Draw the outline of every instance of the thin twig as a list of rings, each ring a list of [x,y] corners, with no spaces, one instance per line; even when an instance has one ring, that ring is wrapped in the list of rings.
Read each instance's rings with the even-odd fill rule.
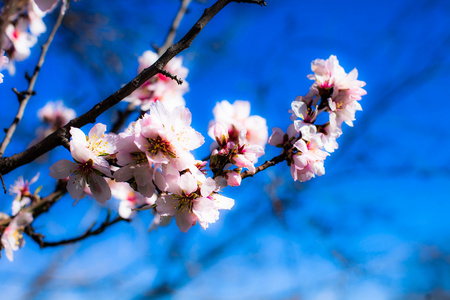
[[[7,194],[7,190],[5,184],[2,174],[0,172],[0,177],[4,191],[5,194]]]
[[[161,48],[158,49],[158,55],[160,55],[164,53],[169,47],[173,45],[175,37],[182,19],[186,13],[188,5],[190,4],[191,0],[182,0],[177,14],[173,21],[164,44]]]
[[[100,226],[96,229],[92,229],[95,223],[90,226],[84,233],[78,236],[68,239],[52,242],[43,241],[44,237],[42,234],[36,233],[29,225],[25,232],[42,248],[49,247],[53,247],[63,245],[71,244],[85,239],[89,237],[101,234],[104,230],[113,225],[119,222],[124,221],[131,221],[123,218],[118,215],[117,217],[112,220],[110,220],[109,212],[107,216]]]
[[[200,18],[182,39],[174,45],[168,48],[164,54],[151,66],[145,69],[130,82],[102,101],[97,104],[90,110],[84,114],[72,120],[66,125],[45,138],[40,142],[32,146],[26,150],[13,156],[0,159],[0,172],[4,175],[21,166],[31,162],[40,156],[63,144],[63,139],[70,137],[70,128],[75,127],[79,128],[89,123],[94,123],[97,117],[118,103],[134,91],[149,79],[155,75],[173,58],[185,49],[189,48],[192,42],[213,17],[226,6],[233,2],[238,2],[253,3],[263,5],[265,1],[256,1],[219,0],[210,7],[206,9]]]
[[[286,160],[287,156],[286,153],[283,152],[283,153],[275,157],[268,161],[267,161],[255,169],[255,172],[253,173],[249,171],[248,170],[240,174],[242,179],[249,177],[253,177],[256,174],[262,171],[279,163]]]
[[[34,95],[34,91],[33,91],[38,75],[43,64],[49,47],[54,37],[56,32],[60,25],[64,16],[65,12],[69,6],[68,2],[61,4],[61,9],[57,19],[49,36],[46,42],[42,47],[42,51],[37,64],[36,65],[33,74],[29,79],[29,85],[27,91],[20,93],[17,92],[17,90],[13,90],[16,94],[20,103],[18,111],[11,125],[6,132],[5,137],[0,147],[0,158],[2,157],[7,147],[10,142],[15,131],[18,125],[22,118],[27,104],[32,95]]]

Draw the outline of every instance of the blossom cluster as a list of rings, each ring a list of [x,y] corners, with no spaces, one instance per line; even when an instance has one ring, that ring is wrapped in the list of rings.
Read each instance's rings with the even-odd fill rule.
[[[5,32],[6,36],[1,47],[6,53],[6,55],[9,59],[8,68],[10,74],[15,74],[15,69],[14,62],[24,60],[30,56],[32,47],[37,43],[37,38],[46,31],[46,26],[42,19],[49,12],[53,10],[58,2],[58,0],[28,0],[23,7],[20,7],[16,14],[10,18],[10,22],[6,27]],[[7,61],[2,57],[0,61],[6,63]]]
[[[242,168],[246,168],[251,172],[255,171],[254,165],[257,161],[264,153],[264,149],[268,136],[268,129],[265,118],[255,115],[250,117],[250,102],[238,100],[232,104],[225,100],[214,106],[213,112],[215,119],[211,121],[208,127],[208,133],[215,141],[211,146],[210,166],[215,175],[221,172],[222,181],[222,185],[239,186],[241,181],[240,173]]]
[[[70,152],[73,160],[62,159],[50,166],[50,176],[65,183],[67,190],[73,199],[81,199],[88,194],[103,204],[112,198],[119,200],[118,213],[124,219],[131,219],[139,209],[151,209],[154,215],[151,229],[168,222],[173,218],[181,231],[186,232],[197,223],[204,229],[219,219],[219,210],[230,209],[234,206],[234,200],[222,195],[222,189],[228,186],[240,186],[243,169],[247,169],[246,173],[254,173],[263,169],[254,166],[265,151],[266,143],[281,148],[294,180],[305,181],[325,173],[324,159],[338,148],[337,138],[342,135],[343,122],[352,127],[356,111],[362,109],[358,101],[366,92],[362,87],[366,84],[356,79],[358,75],[356,69],[347,74],[333,55],[326,60],[318,59],[311,64],[313,74],[307,77],[314,81],[306,96],[298,96],[291,104],[291,124],[285,132],[279,128],[272,128],[272,135],[268,139],[268,127],[264,118],[250,114],[250,102],[238,100],[233,103],[224,100],[217,103],[213,110],[214,118],[208,125],[208,135],[213,139],[207,159],[197,160],[193,153],[206,142],[204,137],[191,126],[192,116],[182,96],[187,90],[186,81],[180,86],[173,80],[161,74],[149,80],[126,99],[141,109],[141,116],[120,133],[107,133],[107,125],[100,123],[95,124],[87,135],[79,128],[71,127]],[[1,236],[1,244],[8,258],[12,261],[12,252],[24,244],[22,233],[32,221],[31,204],[39,200],[38,189],[32,194],[29,186],[38,180],[38,174],[30,182],[20,177],[9,190],[14,197],[11,220]],[[38,112],[40,120],[47,124],[47,133],[62,126],[75,116],[74,111],[64,107],[61,102],[54,103],[50,102]],[[187,74],[187,69],[181,65],[181,59],[174,59],[165,69],[183,80]],[[157,60],[154,52],[147,51],[139,59],[139,72]],[[317,118],[323,112],[326,118]],[[0,215],[0,221],[8,216]],[[327,118],[323,124],[316,123]]]
[[[150,105],[149,112],[133,123],[123,132],[118,134],[106,133],[106,125],[98,123],[92,128],[87,136],[78,128],[71,128],[70,150],[74,161],[64,160],[57,162],[50,167],[50,175],[56,179],[67,180],[67,190],[74,199],[86,196],[86,188],[98,202],[105,203],[113,195],[122,201],[118,211],[122,217],[129,218],[137,207],[148,206],[154,208],[158,218],[162,216],[174,216],[180,229],[186,232],[197,222],[204,228],[218,219],[220,209],[230,209],[233,205],[234,201],[219,194],[219,185],[202,170],[203,163],[196,160],[191,152],[204,144],[204,137],[191,127],[191,114],[188,108],[180,106],[168,111],[162,102],[158,101]]]
[[[291,104],[291,118],[294,122],[285,133],[279,128],[274,128],[268,144],[283,148],[287,156],[287,162],[291,169],[291,174],[294,180],[306,181],[316,176],[325,174],[324,163],[325,158],[338,147],[337,139],[342,133],[342,123],[353,126],[356,111],[362,109],[358,101],[367,93],[362,87],[366,86],[364,82],[357,80],[358,73],[356,69],[347,74],[339,64],[336,56],[332,55],[326,60],[317,59],[312,62],[311,69],[315,73],[307,76],[314,82],[306,96],[298,96]],[[328,112],[328,122],[319,125],[315,123],[319,114],[324,112]]]

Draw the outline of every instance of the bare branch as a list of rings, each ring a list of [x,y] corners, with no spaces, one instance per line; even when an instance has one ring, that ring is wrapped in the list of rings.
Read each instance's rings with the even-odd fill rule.
[[[169,47],[173,45],[174,41],[177,31],[182,19],[184,16],[187,10],[188,5],[190,4],[191,0],[182,0],[181,3],[180,7],[177,14],[172,23],[172,25],[169,31],[165,42],[163,46],[162,47],[158,49],[158,54],[160,55],[166,51]]]
[[[43,64],[49,47],[59,27],[60,26],[69,2],[61,4],[60,12],[51,32],[46,42],[42,47],[42,51],[37,64],[36,65],[32,77],[26,76],[29,83],[27,91],[19,92],[15,89],[12,89],[17,96],[20,103],[18,111],[11,125],[6,132],[6,135],[0,147],[0,158],[2,157],[18,125],[22,118],[27,104],[31,96],[35,94],[33,90],[40,70]]]
[[[24,209],[23,212],[32,212],[34,219],[41,214],[48,211],[52,205],[58,201],[63,195],[67,193],[66,182],[59,180],[55,189],[52,193],[45,197],[40,199],[34,203]],[[6,227],[10,222],[13,218],[6,219],[0,220],[0,227]]]
[[[252,177],[256,174],[262,171],[279,163],[286,160],[287,156],[287,155],[284,151],[283,153],[275,157],[268,161],[267,161],[255,169],[255,172],[253,173],[247,170],[241,174],[241,178],[243,179],[248,177]]]
[[[124,221],[131,221],[123,218],[118,215],[117,217],[110,221],[110,212],[108,209],[108,215],[102,223],[97,229],[92,230],[96,223],[94,223],[82,234],[76,237],[68,239],[58,241],[54,242],[47,242],[43,240],[44,236],[42,234],[36,233],[29,225],[25,231],[41,248],[49,247],[53,247],[63,245],[71,244],[85,239],[89,237],[101,234],[107,228],[119,222]]]
[[[180,7],[176,16],[173,21],[163,46],[159,48],[157,45],[153,45],[154,49],[158,52],[158,55],[160,55],[166,51],[168,47],[172,46],[179,26],[187,10],[187,8],[191,0],[182,0]],[[124,124],[129,115],[136,110],[136,106],[131,102],[124,111],[118,111],[118,119],[113,125],[111,132],[118,133]],[[177,84],[182,84],[182,81],[177,80]],[[173,77],[163,74],[173,79]]]

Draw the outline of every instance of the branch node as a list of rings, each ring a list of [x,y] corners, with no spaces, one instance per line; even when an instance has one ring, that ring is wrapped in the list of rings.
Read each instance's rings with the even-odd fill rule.
[[[175,75],[172,74],[166,70],[162,69],[157,69],[158,73],[159,73],[165,76],[170,78],[178,83],[178,85],[182,85],[183,81],[183,80],[179,78]]]
[[[25,73],[25,77],[28,83],[30,83],[30,82],[32,78],[29,74],[27,70]]]

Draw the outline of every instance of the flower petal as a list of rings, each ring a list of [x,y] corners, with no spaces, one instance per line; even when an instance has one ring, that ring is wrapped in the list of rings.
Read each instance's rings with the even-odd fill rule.
[[[56,179],[63,179],[67,178],[67,177],[78,169],[78,165],[75,163],[71,161],[64,159],[55,163],[49,168],[50,170],[50,176]]]

